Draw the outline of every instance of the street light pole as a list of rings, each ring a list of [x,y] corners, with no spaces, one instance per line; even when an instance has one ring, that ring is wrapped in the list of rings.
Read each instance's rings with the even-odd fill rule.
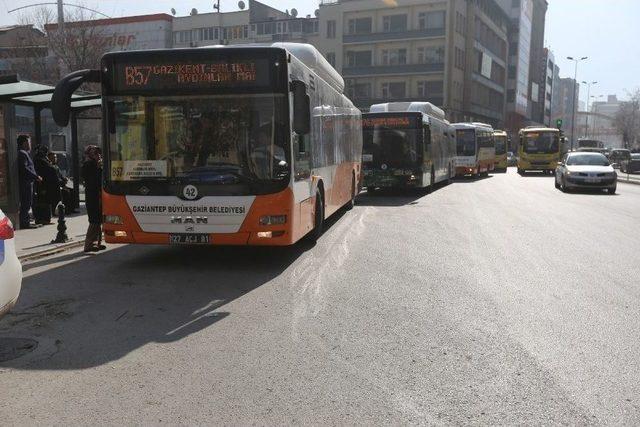
[[[598,83],[597,81],[590,82],[582,81],[583,84],[586,84],[588,89],[587,94],[586,108],[585,115],[585,138],[588,138],[588,133],[589,125],[588,127],[589,111],[590,89],[592,85],[594,85]]]
[[[567,59],[575,62],[574,87],[572,104],[573,104],[572,118],[572,122],[571,143],[570,148],[573,152],[574,147],[575,135],[575,131],[576,111],[578,107],[576,99],[577,93],[577,81],[578,63],[589,58],[587,57],[583,57],[579,59],[575,59],[572,57],[567,57]]]
[[[57,0],[57,4],[58,22],[58,27],[60,31],[64,30],[64,15],[63,0]]]

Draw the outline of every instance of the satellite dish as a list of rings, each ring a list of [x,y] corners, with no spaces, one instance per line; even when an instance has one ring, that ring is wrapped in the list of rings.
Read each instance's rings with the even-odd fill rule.
[[[295,17],[294,18],[298,16],[298,12],[296,8],[292,8],[291,11],[291,16]]]
[[[171,8],[171,12],[173,16],[175,16],[177,12],[176,12],[175,8]]]
[[[238,6],[240,10],[244,10],[246,6],[245,2],[241,0],[238,2]]]
[[[320,11],[321,10],[317,9],[315,11],[315,17],[319,17],[320,13]]]
[[[191,11],[191,16],[197,15],[198,14],[198,10],[195,8],[194,7]]]

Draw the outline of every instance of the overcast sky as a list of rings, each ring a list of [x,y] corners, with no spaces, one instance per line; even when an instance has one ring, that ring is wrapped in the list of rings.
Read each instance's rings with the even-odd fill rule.
[[[547,14],[546,43],[554,52],[563,77],[574,77],[574,64],[564,58],[568,56],[580,57],[589,56],[588,60],[580,64],[577,80],[598,81],[597,85],[592,86],[591,95],[602,95],[615,94],[624,99],[626,92],[640,88],[640,0],[549,0],[549,9]],[[164,12],[168,13],[172,7],[176,8],[178,15],[186,15],[194,6],[202,13],[212,11],[214,1],[154,0],[108,0],[94,1],[89,0],[81,2],[113,17],[128,15]],[[313,0],[261,0],[265,3],[283,10],[297,8],[300,16],[312,14],[320,2]],[[30,4],[43,2],[43,0],[0,0],[0,26],[15,23],[18,18],[18,13],[7,13],[11,9]],[[237,0],[221,0],[222,11],[237,10]],[[586,90],[581,92],[581,99],[586,101]],[[70,4],[74,0],[65,0]]]

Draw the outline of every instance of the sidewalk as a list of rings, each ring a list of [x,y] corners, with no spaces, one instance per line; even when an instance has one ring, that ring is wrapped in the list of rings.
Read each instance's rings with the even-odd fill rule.
[[[628,174],[618,171],[617,170],[618,176],[618,182],[628,183],[633,184],[639,184],[640,186],[640,174]]]
[[[83,246],[84,238],[88,225],[88,219],[82,208],[80,214],[73,214],[65,219],[67,228],[67,235],[70,239],[69,242],[61,244],[50,244],[57,234],[57,218],[52,218],[53,224],[34,229],[15,230],[15,243],[17,255],[21,261],[25,261],[38,258],[66,250],[75,247]]]

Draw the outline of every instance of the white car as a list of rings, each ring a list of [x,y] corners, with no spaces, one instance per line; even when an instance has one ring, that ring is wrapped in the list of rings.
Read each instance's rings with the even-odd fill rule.
[[[562,160],[558,165],[555,174],[555,187],[565,192],[574,189],[605,189],[611,194],[615,194],[617,186],[617,174],[607,158],[602,153],[588,152],[572,152],[565,155]]]
[[[20,293],[22,278],[22,267],[15,250],[14,237],[14,229],[12,224],[8,217],[0,210],[0,317],[6,314],[15,304]]]

